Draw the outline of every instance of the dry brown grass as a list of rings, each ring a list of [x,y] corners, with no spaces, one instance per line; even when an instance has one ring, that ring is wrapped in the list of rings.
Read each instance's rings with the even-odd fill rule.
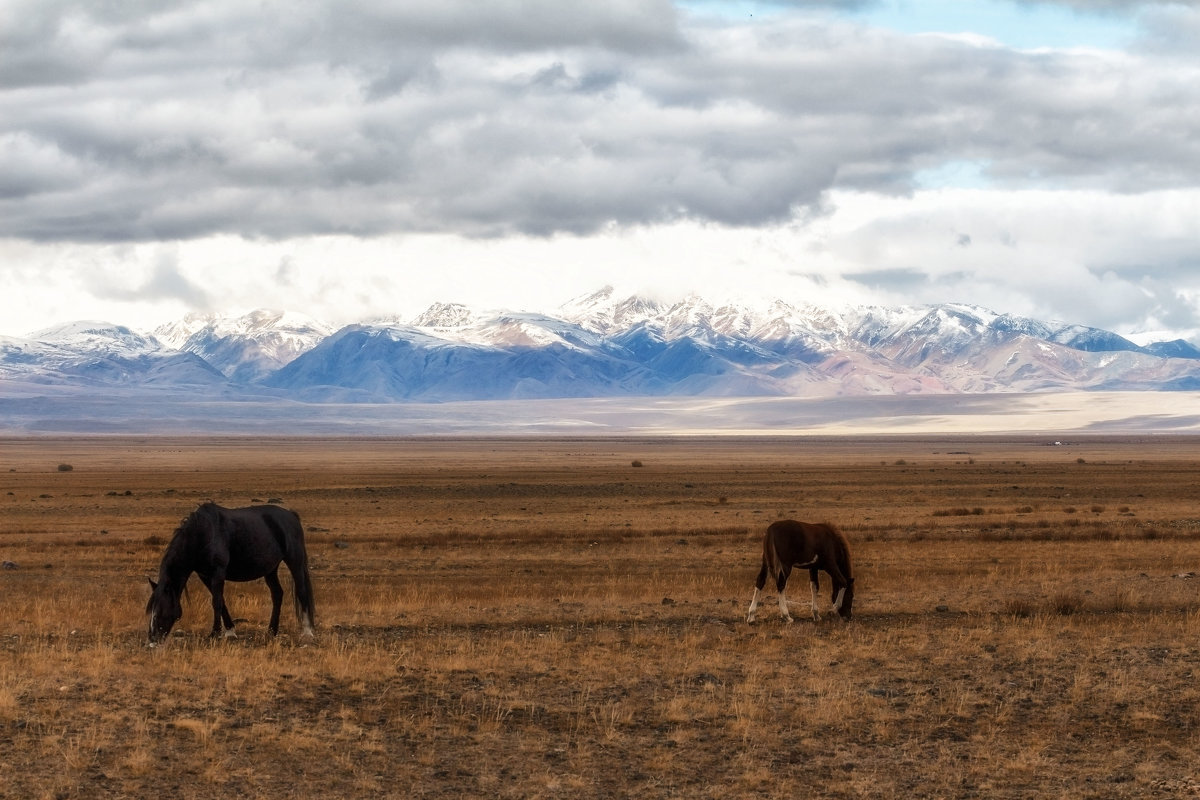
[[[1199,578],[1176,577],[1200,569],[1200,453],[1193,438],[1092,439],[1065,447],[1005,440],[607,440],[501,441],[8,440],[0,444],[0,559],[18,565],[0,572],[0,796],[25,797],[751,797],[1179,797],[1200,793]],[[240,639],[210,642],[208,595],[196,582],[169,647],[145,648],[146,582],[179,518],[209,497],[230,506],[278,498],[304,518],[317,591],[319,638],[307,644],[286,615],[278,639],[266,638],[267,592],[261,583],[229,588]],[[782,625],[769,596],[754,627],[743,623],[763,527],[780,516],[837,522],[855,547],[856,620]],[[791,586],[792,603],[807,605],[807,586]]]

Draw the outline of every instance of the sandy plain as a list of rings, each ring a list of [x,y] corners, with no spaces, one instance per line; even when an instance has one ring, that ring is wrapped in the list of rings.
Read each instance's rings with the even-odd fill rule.
[[[434,439],[41,437],[0,439],[0,663],[0,797],[435,797],[1200,797],[1200,444],[1192,437],[921,437]],[[267,637],[268,596],[262,582],[229,587],[239,638],[212,641],[207,592],[194,580],[183,619],[166,648],[147,649],[143,608],[164,546],[181,517],[207,498],[232,506],[277,499],[304,519],[317,594],[318,637],[304,641],[286,612],[279,638]],[[797,623],[781,624],[769,593],[755,626],[744,622],[765,524],[782,517],[833,521],[852,541],[857,589],[854,621],[824,620],[805,619],[809,591],[801,579],[788,588]]]

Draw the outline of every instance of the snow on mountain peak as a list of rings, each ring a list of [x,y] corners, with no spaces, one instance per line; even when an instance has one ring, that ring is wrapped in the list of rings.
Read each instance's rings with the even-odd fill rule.
[[[178,349],[186,349],[187,342],[194,336],[202,332],[208,337],[253,337],[265,334],[275,334],[288,337],[326,337],[335,330],[326,323],[299,312],[267,309],[257,309],[237,316],[210,312],[191,312],[178,321],[165,324],[155,329],[155,336],[165,344]]]
[[[586,311],[607,306],[612,304],[615,290],[613,286],[607,285],[589,294],[572,299],[562,306],[562,311],[573,312]]]
[[[618,300],[612,286],[607,286],[596,292],[573,300],[562,306],[558,312],[561,319],[574,323],[589,331],[604,335],[632,327],[648,319],[652,319],[661,312],[661,307],[654,301],[632,296]]]
[[[159,342],[154,336],[146,336],[127,327],[102,321],[84,320],[70,322],[46,328],[29,334],[28,339],[74,350],[95,350],[107,353],[121,352],[136,353],[152,352],[162,348]]]
[[[155,333],[160,339],[176,349],[199,355],[225,375],[240,382],[251,382],[290,362],[333,333],[332,326],[302,313],[267,309],[257,309],[238,316],[209,313],[192,313],[177,322],[160,326]]]
[[[239,315],[193,314],[156,330],[154,338],[105,322],[77,322],[41,330],[30,339],[0,343],[0,372],[16,375],[51,375],[53,380],[126,381],[211,380],[194,368],[217,369],[234,385],[295,390],[311,398],[352,396],[385,399],[484,399],[502,397],[697,394],[777,394],[1038,391],[1059,388],[1200,388],[1200,352],[1183,344],[1162,350],[1138,346],[1110,332],[1079,325],[1048,323],[961,303],[903,307],[862,306],[834,309],[770,298],[750,301],[726,297],[714,302],[694,294],[669,302],[605,288],[567,303],[555,314],[476,310],[457,303],[435,303],[412,322],[372,322],[339,331],[302,314],[262,309]],[[91,354],[112,356],[98,369]],[[185,352],[165,350],[160,341]]]
[[[469,325],[476,321],[477,317],[475,313],[465,305],[457,303],[435,303],[419,316],[413,320],[412,325],[419,328],[461,328]]]

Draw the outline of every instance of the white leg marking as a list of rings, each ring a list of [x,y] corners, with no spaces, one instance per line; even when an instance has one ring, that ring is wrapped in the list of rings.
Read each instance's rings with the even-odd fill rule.
[[[304,617],[303,624],[303,635],[307,638],[313,638],[315,635],[312,617],[307,613],[302,616]]]
[[[789,623],[793,622],[793,619],[790,614],[788,608],[788,603],[784,591],[780,590],[777,597],[778,604],[780,612],[785,621]]]
[[[759,596],[759,589],[755,588],[749,607],[747,614],[747,623],[753,623],[755,619],[755,613],[757,608]]]
[[[224,630],[223,637],[226,638],[238,638],[234,628],[229,628]]]
[[[811,594],[811,604],[812,614],[814,621],[820,621],[820,616],[818,608],[818,584],[814,582],[810,582]]]
[[[838,592],[836,599],[834,603],[833,607],[835,611],[840,611],[843,602],[845,591],[845,587],[842,587]]]

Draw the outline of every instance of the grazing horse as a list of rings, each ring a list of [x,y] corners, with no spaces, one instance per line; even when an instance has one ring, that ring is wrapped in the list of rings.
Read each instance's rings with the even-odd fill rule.
[[[264,578],[270,590],[273,606],[269,627],[271,635],[277,634],[281,607],[284,592],[278,577],[279,564],[284,561],[292,574],[296,615],[306,636],[313,636],[314,610],[312,584],[299,516],[295,512],[273,505],[228,509],[207,501],[184,518],[167,547],[161,562],[157,583],[151,579],[152,593],[145,611],[150,615],[149,638],[152,646],[162,641],[182,614],[180,595],[194,571],[212,594],[213,620],[212,636],[220,634],[223,622],[226,636],[234,636],[234,622],[225,603],[223,591],[225,580],[241,582]]]
[[[791,520],[781,520],[771,524],[764,535],[762,565],[756,580],[756,587],[747,614],[747,623],[754,622],[760,592],[769,573],[774,578],[778,592],[778,604],[782,617],[789,623],[793,621],[789,612],[784,590],[791,571],[795,566],[809,569],[812,595],[812,612],[814,620],[821,619],[817,608],[818,570],[823,570],[829,574],[833,582],[832,599],[834,610],[847,620],[851,618],[854,588],[848,545],[843,535],[830,525],[808,523]]]

